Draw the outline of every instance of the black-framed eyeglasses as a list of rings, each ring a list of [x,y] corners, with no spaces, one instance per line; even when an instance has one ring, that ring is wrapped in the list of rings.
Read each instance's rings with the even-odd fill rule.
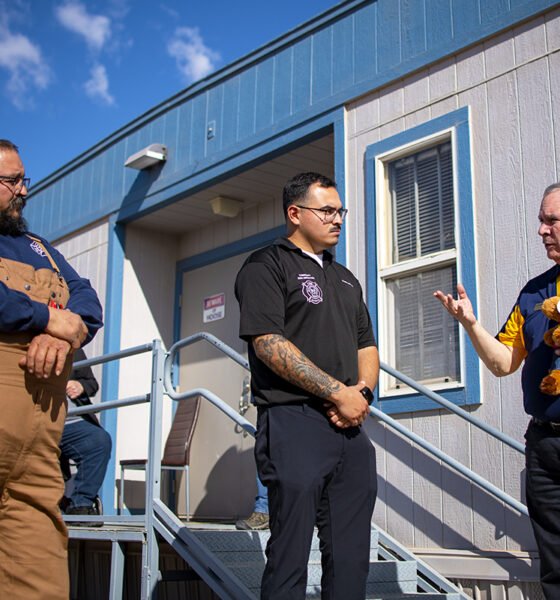
[[[8,185],[13,189],[19,191],[24,187],[29,188],[30,184],[30,178],[26,177],[16,176],[17,177],[1,176],[0,174],[0,182]]]
[[[299,205],[294,205],[302,209],[311,210],[324,224],[328,224],[333,222],[338,214],[343,222],[348,212],[348,209],[344,208],[337,209],[332,207],[317,208]],[[321,216],[316,212],[322,213],[323,216]]]

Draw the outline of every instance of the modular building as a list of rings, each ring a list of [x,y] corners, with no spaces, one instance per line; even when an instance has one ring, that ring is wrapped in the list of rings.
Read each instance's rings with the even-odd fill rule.
[[[544,187],[560,178],[560,6],[551,0],[347,0],[154,107],[33,187],[26,212],[32,229],[46,235],[95,286],[104,304],[106,325],[87,352],[93,357],[160,338],[168,349],[175,341],[205,330],[243,354],[247,347],[238,337],[238,309],[232,289],[236,274],[247,255],[283,233],[282,188],[288,178],[300,171],[316,171],[336,179],[348,215],[336,255],[363,283],[383,361],[520,441],[527,423],[517,374],[498,381],[480,364],[467,338],[431,295],[436,288],[450,291],[461,281],[475,301],[478,318],[489,331],[498,331],[526,280],[547,268],[548,262],[537,233],[537,214]],[[535,597],[538,561],[528,519],[373,418],[365,425],[378,452],[379,496],[374,515],[376,523],[446,575],[495,597]],[[523,501],[524,457],[383,372],[375,406],[515,498]],[[251,440],[211,406],[203,403],[191,446],[190,507],[195,518],[232,520],[250,513],[256,484]],[[196,344],[181,351],[174,376],[179,389],[206,387],[254,420],[245,372],[209,345]],[[115,450],[103,490],[105,509],[116,508],[120,460],[147,456],[147,406],[137,406],[104,413],[104,425],[113,437]],[[103,401],[148,390],[150,371],[146,357],[131,357],[101,371]],[[154,144],[165,145],[165,159],[143,169],[125,167],[125,161]],[[124,500],[128,510],[137,510],[142,501],[142,475],[127,472]],[[168,431],[175,408],[168,402],[164,427]]]

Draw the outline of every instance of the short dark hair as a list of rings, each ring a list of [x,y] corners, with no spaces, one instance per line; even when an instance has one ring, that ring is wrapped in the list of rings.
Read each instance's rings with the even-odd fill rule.
[[[7,150],[15,152],[19,154],[19,149],[14,143],[9,140],[5,139],[0,139],[0,151],[5,150],[3,151]]]
[[[326,176],[313,172],[305,172],[296,175],[287,182],[283,190],[283,205],[284,213],[287,217],[287,211],[289,206],[299,201],[304,201],[309,189],[313,184],[317,184],[321,187],[326,188],[337,188],[336,182]]]

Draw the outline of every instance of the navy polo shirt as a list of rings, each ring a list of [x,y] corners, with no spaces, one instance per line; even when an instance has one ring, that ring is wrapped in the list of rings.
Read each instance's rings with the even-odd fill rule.
[[[331,254],[325,250],[323,257],[323,266],[285,238],[279,238],[271,246],[255,252],[246,260],[237,277],[235,291],[240,307],[240,337],[249,343],[249,358],[252,376],[252,391],[257,405],[284,404],[317,400],[306,391],[278,376],[258,359],[250,342],[255,335],[278,334],[289,340],[317,366],[346,385],[358,384],[358,349],[376,345],[370,317],[364,301],[360,283],[349,270],[334,261]]]
[[[539,383],[548,373],[555,357],[554,350],[545,344],[543,338],[546,331],[558,324],[546,318],[540,309],[542,302],[548,298],[560,295],[560,267],[556,265],[528,282],[521,291],[515,304],[510,313],[506,322],[497,336],[498,340],[504,344],[522,349],[526,354],[522,374],[522,386],[525,411],[530,415],[546,421],[560,421],[560,396],[549,396],[539,391]]]
[[[66,308],[81,316],[88,330],[87,342],[102,325],[102,309],[96,293],[87,279],[81,278],[60,253],[43,238],[34,234],[29,234],[34,238],[39,239],[52,258],[69,288],[70,298]],[[26,294],[10,289],[0,280],[0,333],[10,333],[28,331],[43,331],[47,325],[49,317],[47,305],[30,299]],[[36,269],[46,268],[52,270],[52,266],[40,244],[26,235],[0,235],[0,257],[27,264]]]

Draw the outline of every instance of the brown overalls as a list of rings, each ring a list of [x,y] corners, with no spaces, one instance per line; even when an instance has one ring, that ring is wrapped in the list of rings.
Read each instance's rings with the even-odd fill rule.
[[[58,507],[64,488],[59,463],[59,441],[63,430],[66,413],[65,387],[71,370],[72,360],[70,354],[62,375],[41,380],[19,367],[18,362],[26,353],[31,339],[38,333],[0,333],[0,598],[8,600],[67,600],[69,596],[67,553],[67,532]],[[33,300],[47,304],[54,303],[66,307],[69,297],[69,290],[56,265],[47,251],[43,248],[55,271],[45,268],[36,270],[30,265],[0,257],[0,280],[10,288],[27,294]]]

